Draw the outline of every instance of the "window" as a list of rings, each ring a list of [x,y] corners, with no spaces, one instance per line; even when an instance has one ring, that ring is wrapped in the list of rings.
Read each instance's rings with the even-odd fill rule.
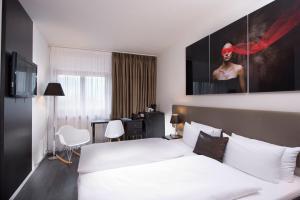
[[[96,119],[105,119],[110,118],[111,110],[111,95],[112,91],[111,86],[111,66],[112,54],[107,52],[85,50],[51,47],[50,54],[51,76],[51,80],[61,83],[65,96],[56,98],[56,112],[54,116],[54,122],[56,122],[58,127],[68,124],[78,128],[90,128],[90,121]]]
[[[57,76],[58,82],[60,82],[63,88],[65,95],[64,97],[58,97],[57,102],[57,116],[59,121],[63,120],[66,121],[76,121],[80,120],[84,123],[90,122],[88,121],[99,118],[109,118],[108,108],[110,104],[110,99],[106,98],[111,94],[107,94],[107,87],[108,77],[100,76],[90,76],[68,75],[61,74]]]
[[[84,88],[85,96],[84,94],[85,109],[87,114],[98,113],[105,113],[105,104],[106,106],[105,99],[105,78],[103,77],[85,77],[84,80]]]

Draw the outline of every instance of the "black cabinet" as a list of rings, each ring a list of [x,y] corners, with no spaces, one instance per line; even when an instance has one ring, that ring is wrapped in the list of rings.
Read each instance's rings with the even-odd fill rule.
[[[123,122],[125,133],[123,138],[126,140],[135,139],[142,139],[143,137],[143,121],[142,119],[139,119],[135,120],[129,120],[123,121]]]
[[[164,135],[165,137],[165,122],[164,113],[160,112],[150,112],[148,113],[144,113],[144,138],[162,138]]]
[[[136,139],[149,138],[161,138],[166,135],[165,134],[165,124],[164,113],[160,112],[151,112],[147,113],[144,113],[144,117],[131,120],[122,120],[124,127],[125,133],[123,137],[124,140]]]

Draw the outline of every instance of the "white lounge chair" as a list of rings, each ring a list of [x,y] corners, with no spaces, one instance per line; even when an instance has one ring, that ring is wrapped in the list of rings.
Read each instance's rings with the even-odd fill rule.
[[[80,156],[81,155],[77,152],[75,150],[86,144],[90,141],[90,135],[88,130],[84,129],[78,129],[73,127],[69,125],[64,125],[66,126],[62,126],[56,134],[56,136],[58,136],[60,142],[64,147],[64,149],[67,155],[67,160],[62,157],[58,155],[56,155],[57,158],[64,163],[69,164],[73,163],[71,161],[73,153],[74,153],[78,156]]]

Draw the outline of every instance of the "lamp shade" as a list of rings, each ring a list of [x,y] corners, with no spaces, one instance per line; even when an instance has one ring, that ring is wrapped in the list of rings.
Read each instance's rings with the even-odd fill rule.
[[[47,87],[44,93],[45,96],[65,96],[64,92],[60,83],[48,83]]]
[[[172,114],[170,122],[172,124],[179,124],[180,122],[179,115],[177,114]]]

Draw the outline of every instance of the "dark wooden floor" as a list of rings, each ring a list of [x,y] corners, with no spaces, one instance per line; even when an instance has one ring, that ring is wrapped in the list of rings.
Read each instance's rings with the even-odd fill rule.
[[[48,159],[44,159],[39,166],[32,175],[15,199],[16,200],[78,200],[77,189],[77,181],[78,175],[77,170],[79,159],[77,156],[73,156],[73,161],[72,165],[68,166],[58,161],[59,160],[49,161]]]

